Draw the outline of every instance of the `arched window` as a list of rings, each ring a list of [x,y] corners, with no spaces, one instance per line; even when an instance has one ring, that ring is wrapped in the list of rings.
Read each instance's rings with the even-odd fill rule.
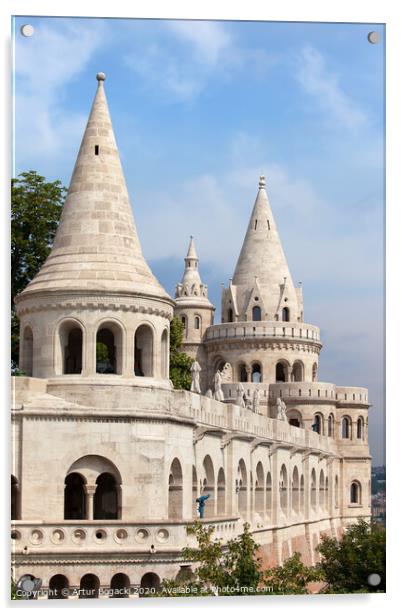
[[[228,310],[228,319],[227,317],[228,322],[233,322],[233,309],[231,308],[229,309]]]
[[[168,335],[168,331],[165,329],[162,334],[161,341],[161,376],[165,379],[169,378],[169,372],[168,368],[169,362],[169,352]]]
[[[321,509],[323,509],[325,504],[325,480],[323,470],[320,471],[319,482],[319,505]]]
[[[225,474],[223,468],[220,468],[218,473],[217,484],[217,492],[218,490],[217,499],[217,511],[218,515],[221,514],[225,514],[226,510],[226,487]]]
[[[24,329],[22,339],[22,347],[21,368],[28,376],[32,376],[33,372],[33,334],[32,330],[28,325]]]
[[[271,517],[272,507],[272,481],[271,474],[272,473],[268,472],[266,478],[266,510],[268,517]]]
[[[111,591],[110,598],[129,598],[130,581],[129,577],[123,573],[118,573],[113,576],[111,580],[110,587]]]
[[[20,493],[19,484],[17,479],[13,474],[11,477],[11,519],[16,520],[20,519]]]
[[[338,508],[339,506],[339,483],[338,476],[336,476],[335,479],[335,508]]]
[[[193,518],[197,518],[198,517],[197,506],[196,500],[199,495],[199,489],[197,476],[197,472],[195,466],[193,466],[192,469],[192,514]]]
[[[261,321],[261,308],[258,306],[253,306],[252,311],[252,320],[255,321]]]
[[[327,511],[329,508],[329,482],[328,477],[326,477],[325,482],[325,507]]]
[[[140,587],[140,592],[139,596],[140,598],[152,596],[155,592],[159,591],[160,587],[160,578],[156,573],[152,572],[148,572],[141,578]]]
[[[364,422],[363,418],[359,417],[357,421],[357,438],[359,439],[363,439],[363,436]]]
[[[285,465],[282,465],[280,472],[279,484],[280,498],[280,506],[284,514],[287,515],[288,499],[288,478],[287,471]]]
[[[242,362],[239,366],[239,378],[240,382],[247,382],[247,372],[246,365],[243,363]]]
[[[296,427],[303,427],[302,418],[302,416],[300,412],[296,409],[291,409],[288,411],[286,411],[286,416],[287,414],[289,424]]]
[[[342,428],[342,438],[346,439],[350,439],[351,437],[351,432],[350,419],[347,417],[343,417],[342,420],[341,424]]]
[[[204,457],[203,466],[204,475],[203,484],[203,496],[208,494],[211,496],[205,502],[205,517],[211,517],[214,515],[215,493],[215,474],[213,464],[210,456],[208,455]]]
[[[183,478],[181,465],[178,459],[176,457],[172,462],[170,469],[169,475],[168,498],[168,514],[169,520],[181,520],[183,516]]]
[[[304,367],[302,363],[303,362],[297,361],[293,364],[292,373],[292,381],[297,382],[302,382],[304,377]]]
[[[287,378],[286,376],[287,374],[287,368],[283,363],[279,362],[276,365],[276,382],[286,382]]]
[[[248,485],[247,476],[247,472],[245,463],[243,459],[240,459],[238,466],[237,472],[236,487],[236,491],[238,495],[238,510],[240,514],[244,517],[247,513],[248,506],[247,503],[247,483]]]
[[[114,322],[102,323],[97,332],[96,341],[96,372],[106,374],[122,374],[122,359],[123,337],[121,326]]]
[[[292,506],[293,512],[297,514],[300,512],[299,483],[299,475],[297,467],[295,466],[293,471],[292,480]]]
[[[99,475],[96,481],[96,489],[94,497],[94,520],[113,519],[119,519],[119,492],[117,483],[112,474],[105,472]]]
[[[64,520],[74,519],[72,520],[86,519],[87,515],[86,508],[85,482],[82,476],[78,473],[73,472],[67,475],[65,482],[64,499]]]
[[[149,377],[153,376],[153,330],[149,325],[143,324],[136,329],[135,337],[134,372],[136,376],[144,376]]]
[[[334,435],[334,417],[332,413],[329,415],[328,422],[328,436],[333,437]]]
[[[60,574],[56,574],[50,578],[49,583],[49,588],[48,599],[54,600],[63,599],[67,599],[68,597],[69,584],[68,580],[65,575]]]
[[[80,587],[79,599],[93,599],[98,598],[99,594],[99,590],[100,584],[99,580],[97,576],[93,574],[86,574],[81,578]]]
[[[321,414],[315,414],[314,416],[313,427],[313,431],[314,431],[319,434],[323,434],[323,420]]]
[[[354,480],[351,484],[350,491],[350,503],[353,504],[361,504],[361,486],[359,482]]]
[[[187,320],[185,315],[182,315],[181,318],[181,322],[184,327],[184,333],[186,333],[186,330]]]
[[[299,507],[299,511],[302,512],[304,511],[304,497],[305,499],[304,492],[304,477],[305,476],[301,475],[300,480],[300,489],[299,502],[300,506]]]
[[[314,383],[317,379],[317,363],[314,363],[312,369],[312,380]]]
[[[311,478],[311,506],[313,510],[315,510],[317,505],[317,491],[316,474],[315,469],[312,469]]]
[[[256,512],[262,516],[264,512],[264,473],[262,463],[258,462],[256,469],[255,495],[255,508]]]
[[[59,330],[59,339],[61,359],[61,365],[56,367],[56,373],[69,374],[79,374],[82,372],[83,350],[83,334],[81,326],[75,321],[68,320],[61,323]],[[57,359],[55,363],[59,363]]]
[[[282,321],[284,321],[288,322],[290,319],[290,317],[289,308],[285,307],[282,310]]]
[[[261,367],[259,363],[254,363],[252,366],[252,382],[255,383],[261,383],[262,381],[262,372]]]
[[[195,322],[194,320],[195,329],[197,330],[201,329],[201,318],[199,316],[195,316]]]

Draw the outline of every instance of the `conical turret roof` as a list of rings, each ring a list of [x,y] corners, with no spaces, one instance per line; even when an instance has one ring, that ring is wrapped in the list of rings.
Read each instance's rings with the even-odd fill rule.
[[[252,299],[251,295],[255,290],[256,281],[261,292],[261,302],[264,307],[265,313],[262,319],[273,320],[283,307],[288,307],[292,315],[292,320],[296,320],[299,315],[299,307],[293,283],[265,187],[265,177],[260,175],[259,188],[242,247],[234,273],[232,283],[236,290],[236,297],[240,319],[243,318]]]
[[[186,257],[184,259],[185,263],[185,267],[181,283],[176,286],[176,304],[204,304],[208,306],[212,306],[211,302],[208,299],[208,290],[207,285],[203,284],[199,272],[199,259],[196,250],[193,236],[190,236],[190,241]]]
[[[21,295],[49,291],[79,291],[112,293],[137,294],[171,299],[152,273],[143,256],[135,224],[104,90],[104,73],[97,73],[98,86],[75,166],[60,222],[51,252],[43,266]]]

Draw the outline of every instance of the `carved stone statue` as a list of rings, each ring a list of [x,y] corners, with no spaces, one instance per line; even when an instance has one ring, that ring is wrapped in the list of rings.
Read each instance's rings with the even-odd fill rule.
[[[237,395],[236,399],[236,403],[238,406],[245,407],[245,400],[244,402],[245,391],[243,386],[241,382],[240,381],[237,385],[236,393]]]
[[[259,408],[260,392],[258,388],[256,388],[253,395],[253,406],[252,408],[253,412],[258,413],[259,413]]]
[[[200,383],[200,377],[201,367],[197,361],[195,360],[192,364],[190,369],[192,378],[191,389],[190,388],[191,391],[196,393],[201,394]]]
[[[219,401],[223,401],[224,400],[224,396],[222,388],[222,380],[221,371],[217,370],[214,377],[214,398]]]
[[[233,373],[231,364],[228,362],[226,362],[221,371],[222,382],[225,383],[232,383],[233,381]]]
[[[284,421],[287,421],[286,410],[286,405],[284,401],[280,398],[277,398],[276,404],[277,406],[277,419]]]
[[[206,392],[205,396],[208,398],[213,398],[212,390],[210,389],[209,388]]]

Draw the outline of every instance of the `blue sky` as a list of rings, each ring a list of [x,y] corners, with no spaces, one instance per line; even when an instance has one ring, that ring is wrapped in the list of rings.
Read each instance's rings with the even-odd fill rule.
[[[50,180],[59,178],[68,184],[96,87],[95,73],[101,70],[107,74],[105,87],[143,250],[155,274],[170,293],[181,276],[189,234],[195,235],[203,279],[208,283],[211,298],[220,314],[220,285],[232,275],[257,190],[259,173],[266,173],[267,189],[294,281],[303,281],[306,322],[320,326],[324,345],[320,361],[319,380],[369,387],[373,407],[370,411],[370,441],[374,464],[384,460],[384,271],[384,28],[380,25],[231,22],[50,18],[17,18],[15,24],[15,174],[33,168]],[[33,38],[20,37],[19,26],[28,22],[36,27]],[[366,34],[374,29],[381,33],[381,44],[369,45]]]

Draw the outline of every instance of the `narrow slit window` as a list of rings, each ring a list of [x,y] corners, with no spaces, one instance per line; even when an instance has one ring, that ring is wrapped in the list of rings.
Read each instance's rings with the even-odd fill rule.
[[[95,154],[96,156],[99,155],[99,145],[95,145]]]
[[[268,230],[270,230],[270,224],[268,219],[267,222]]]
[[[255,227],[254,225],[255,231],[257,229],[257,225],[258,221],[256,218],[255,223]]]

